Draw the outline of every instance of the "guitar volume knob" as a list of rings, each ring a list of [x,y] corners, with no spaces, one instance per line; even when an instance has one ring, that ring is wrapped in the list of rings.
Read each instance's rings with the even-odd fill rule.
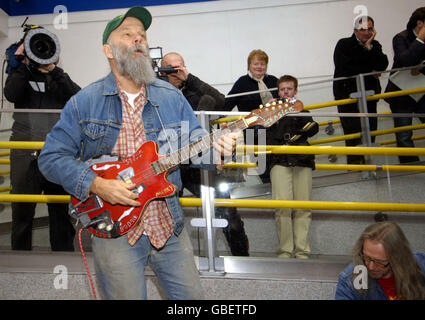
[[[105,222],[101,222],[97,225],[97,228],[98,230],[102,230],[106,228],[107,226]]]

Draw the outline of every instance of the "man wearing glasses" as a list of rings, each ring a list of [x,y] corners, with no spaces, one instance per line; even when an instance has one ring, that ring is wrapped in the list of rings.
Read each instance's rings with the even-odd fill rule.
[[[381,44],[375,39],[376,35],[373,18],[367,16],[363,16],[356,19],[351,37],[340,39],[335,46],[333,58],[335,67],[334,74],[334,78],[346,77],[350,77],[375,71],[382,71],[386,69],[388,65],[388,57],[383,53]],[[351,93],[361,91],[357,86],[355,78],[337,80],[333,82],[333,92],[336,100],[345,99],[349,98]],[[342,128],[345,135],[361,132],[362,128],[360,118],[358,117],[340,117]],[[376,94],[381,93],[381,87],[378,74],[365,76],[364,83],[366,90],[373,90]],[[339,105],[337,108],[339,113],[360,113],[357,103],[345,105]],[[364,164],[365,160],[364,155],[347,155],[347,164]],[[372,113],[376,113],[378,100],[367,101],[367,112]],[[377,130],[377,117],[369,117],[369,121],[370,131]],[[350,139],[345,141],[346,146],[356,146],[362,144],[361,139]],[[371,137],[372,144],[376,137]]]
[[[340,273],[336,290],[335,300],[410,300],[425,299],[425,253],[412,251],[408,241],[400,227],[395,222],[383,221],[372,225],[366,228],[357,241],[353,250],[353,262],[345,270]]]

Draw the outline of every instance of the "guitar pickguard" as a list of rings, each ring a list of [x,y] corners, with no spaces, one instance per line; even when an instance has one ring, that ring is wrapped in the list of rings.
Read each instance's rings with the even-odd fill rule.
[[[157,198],[167,197],[175,193],[176,187],[166,179],[166,172],[156,174],[150,164],[159,159],[157,152],[157,145],[153,142],[149,141],[142,145],[136,153],[132,156],[118,161],[101,163],[94,164],[91,169],[101,177],[107,179],[118,179],[130,184],[134,184],[137,186],[131,191],[138,195],[137,201],[141,203],[140,207],[123,206],[118,204],[114,205],[102,200],[98,196],[93,194],[85,201],[80,201],[72,196],[71,200],[71,205],[70,214],[81,221],[84,227],[88,229],[91,233],[98,237],[108,238],[121,236],[131,230],[139,220],[149,202]]]

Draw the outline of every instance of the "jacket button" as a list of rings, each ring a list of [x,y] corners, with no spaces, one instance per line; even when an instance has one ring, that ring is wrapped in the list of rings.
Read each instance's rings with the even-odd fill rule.
[[[117,124],[121,123],[120,122],[117,118],[115,122],[117,123],[115,124]]]
[[[109,144],[107,147],[106,145],[106,149],[109,150],[110,148]]]

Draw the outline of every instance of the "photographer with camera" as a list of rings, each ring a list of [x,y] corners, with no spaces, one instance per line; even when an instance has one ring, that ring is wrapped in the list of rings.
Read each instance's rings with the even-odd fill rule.
[[[186,67],[182,56],[175,52],[170,52],[163,57],[161,61],[160,75],[166,76],[169,82],[181,91],[191,106],[195,111],[218,111],[223,110],[225,100],[224,95],[214,88],[189,72]],[[233,256],[249,256],[249,245],[248,238],[245,232],[244,224],[235,207],[215,207],[215,213],[217,218],[222,218],[227,219],[228,225],[223,231]],[[189,165],[185,164],[180,166],[183,186],[179,196],[182,196],[184,187],[196,196],[200,198],[200,186],[201,184],[200,171],[189,167]],[[222,183],[229,185],[234,179],[233,174],[229,171],[233,169],[222,170],[215,179],[215,196],[218,198],[230,198],[230,189],[217,187]]]
[[[67,101],[80,89],[61,68],[57,66],[60,49],[59,43],[55,35],[40,27],[27,25],[23,39],[16,44],[17,48],[13,57],[16,64],[12,67],[8,66],[8,75],[4,89],[4,94],[8,101],[14,103],[15,109],[62,109]],[[54,195],[67,194],[62,187],[46,180],[40,172],[37,163],[39,150],[24,150],[12,149],[10,159],[12,194],[50,194]],[[14,120],[10,141],[44,141],[47,134],[59,118],[59,113],[35,112],[16,112],[12,115]],[[68,204],[58,203],[48,203],[50,245],[53,251],[75,251],[73,242],[75,231],[68,214]],[[12,227],[11,242],[13,250],[32,250],[32,224],[35,213],[36,203],[12,203]]]

